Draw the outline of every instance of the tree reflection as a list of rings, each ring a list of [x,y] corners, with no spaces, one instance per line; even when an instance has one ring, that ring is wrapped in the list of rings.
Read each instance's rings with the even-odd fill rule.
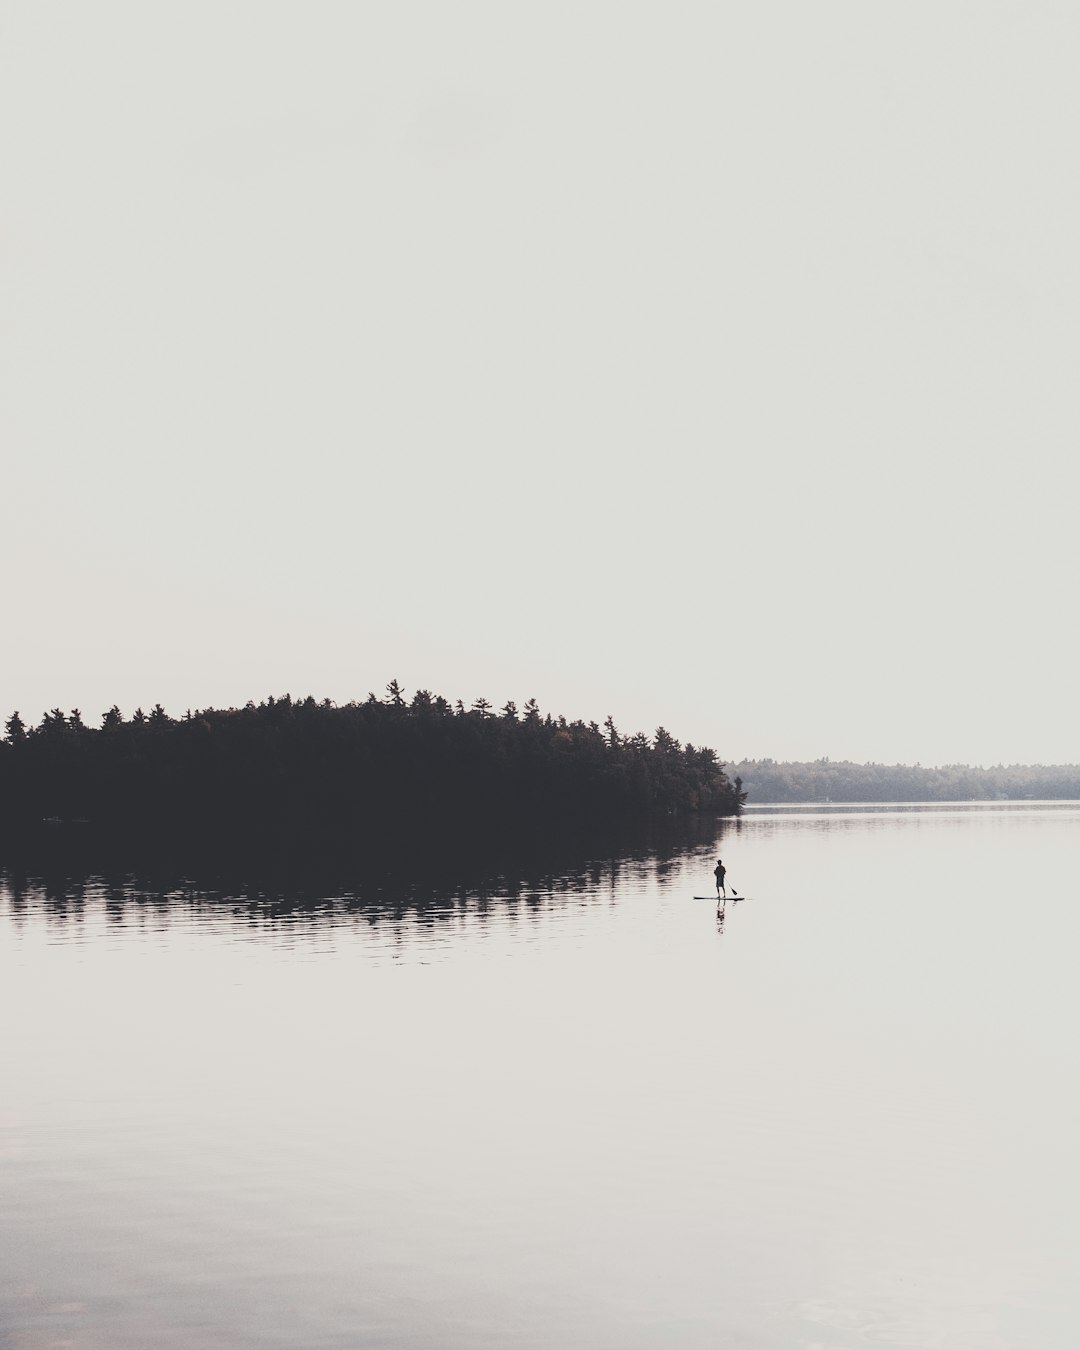
[[[267,851],[242,857],[203,850],[180,856],[96,847],[52,849],[0,871],[0,893],[16,921],[37,910],[58,923],[81,923],[89,912],[102,913],[112,925],[159,924],[175,913],[264,927],[346,916],[368,924],[419,922],[432,926],[493,916],[528,919],[547,909],[604,899],[612,904],[620,888],[673,879],[679,859],[708,856],[731,823],[695,819],[659,823],[643,833],[629,830],[513,845],[504,837],[497,848],[421,851],[365,856],[346,851],[300,860],[292,853]]]

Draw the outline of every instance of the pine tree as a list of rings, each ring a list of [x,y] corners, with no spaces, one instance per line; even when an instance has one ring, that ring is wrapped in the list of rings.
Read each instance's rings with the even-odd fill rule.
[[[12,745],[24,742],[27,736],[27,730],[17,709],[5,723],[5,738]]]

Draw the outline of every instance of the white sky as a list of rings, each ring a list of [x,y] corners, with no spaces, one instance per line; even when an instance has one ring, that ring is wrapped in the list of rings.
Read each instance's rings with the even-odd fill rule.
[[[0,3],[0,635],[0,717],[53,707],[224,706],[288,691],[345,701],[397,679],[457,698],[538,698],[543,708],[714,745],[722,755],[944,762],[1080,761],[1076,697],[1077,327],[1080,314],[1080,8],[1047,0],[910,3],[355,2]]]

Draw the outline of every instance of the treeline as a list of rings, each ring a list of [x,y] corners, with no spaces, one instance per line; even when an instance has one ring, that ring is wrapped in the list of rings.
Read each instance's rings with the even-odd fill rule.
[[[1040,799],[1080,799],[1080,765],[1032,766],[1016,765],[985,768],[959,765],[932,767],[834,761],[826,758],[811,762],[778,762],[771,759],[745,760],[735,766],[753,802],[840,801],[935,801]]]
[[[420,689],[409,700],[394,680],[383,697],[343,705],[286,695],[236,709],[204,709],[173,719],[160,705],[126,719],[114,705],[96,728],[85,725],[80,712],[55,709],[28,728],[17,712],[7,720],[0,748],[0,831],[10,836],[48,821],[98,830],[225,837],[258,835],[309,842],[349,840],[374,846],[392,835],[425,842],[450,833],[516,829],[541,831],[582,822],[689,813],[736,814],[743,799],[710,748],[681,744],[661,726],[652,736],[620,734],[610,716],[603,726],[543,714],[534,700],[496,709],[483,697],[467,707]]]

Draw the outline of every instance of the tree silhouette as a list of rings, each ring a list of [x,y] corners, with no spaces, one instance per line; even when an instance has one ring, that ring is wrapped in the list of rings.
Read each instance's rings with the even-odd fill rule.
[[[523,717],[510,699],[496,717],[491,702],[480,696],[469,709],[421,689],[409,701],[396,679],[387,685],[387,699],[345,704],[284,696],[238,708],[190,710],[180,719],[171,719],[160,703],[125,722],[116,704],[104,714],[100,729],[86,728],[79,714],[54,709],[28,730],[17,713],[8,718],[0,763],[0,831],[27,829],[44,816],[87,819],[95,830],[174,840],[265,838],[315,850],[343,839],[374,850],[405,839],[526,832],[554,835],[603,823],[698,812],[733,814],[741,801],[712,750],[681,745],[668,731],[622,738],[609,717],[604,725],[541,714],[534,698],[526,702]]]

